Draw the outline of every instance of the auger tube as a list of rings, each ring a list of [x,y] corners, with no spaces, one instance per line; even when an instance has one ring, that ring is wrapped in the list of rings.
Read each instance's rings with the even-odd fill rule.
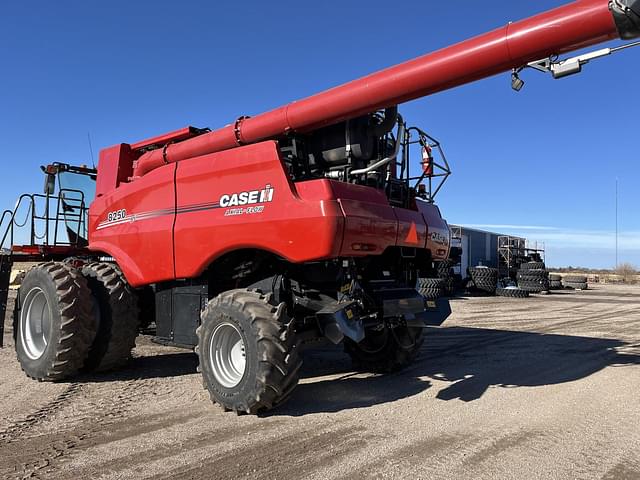
[[[492,76],[549,56],[562,54],[617,38],[630,39],[640,36],[640,0],[580,0],[503,27],[457,44],[403,63],[253,117],[240,117],[232,124],[211,132],[141,154],[135,163],[133,178],[138,177],[164,164],[234,148],[238,146],[281,137],[291,132],[309,132],[319,128]]]

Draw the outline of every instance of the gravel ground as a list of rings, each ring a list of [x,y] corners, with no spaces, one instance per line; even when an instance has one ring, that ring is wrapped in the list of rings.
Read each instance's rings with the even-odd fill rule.
[[[25,378],[15,359],[12,340],[0,353],[0,478],[22,478],[285,479],[431,478],[518,479],[640,479],[640,287],[598,286],[586,292],[564,292],[522,300],[499,298],[462,298],[452,301],[454,313],[441,329],[431,329],[418,361],[404,372],[384,377],[352,373],[348,359],[339,349],[307,351],[301,384],[287,404],[262,418],[224,413],[211,404],[196,371],[196,360],[191,352],[157,346],[147,337],[139,337],[135,359],[127,369],[108,375],[82,377],[71,383],[39,383]]]

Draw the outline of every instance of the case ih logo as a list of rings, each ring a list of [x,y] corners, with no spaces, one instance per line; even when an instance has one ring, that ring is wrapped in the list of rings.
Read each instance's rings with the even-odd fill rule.
[[[274,188],[268,184],[265,188],[261,190],[245,191],[237,193],[225,194],[220,197],[219,204],[222,208],[248,205],[271,202],[273,200]]]
[[[434,243],[438,244],[445,245],[449,243],[448,237],[440,232],[435,231],[431,233],[431,239]]]

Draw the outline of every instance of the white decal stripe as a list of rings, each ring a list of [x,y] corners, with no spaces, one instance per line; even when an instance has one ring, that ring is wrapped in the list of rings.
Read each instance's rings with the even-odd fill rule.
[[[104,221],[98,224],[97,230],[101,230],[107,228],[128,223],[155,218],[162,216],[169,215],[201,211],[212,209],[216,209],[220,207],[219,202],[213,203],[204,203],[196,204],[180,207],[176,210],[172,208],[138,213],[129,215],[125,218],[113,221]]]

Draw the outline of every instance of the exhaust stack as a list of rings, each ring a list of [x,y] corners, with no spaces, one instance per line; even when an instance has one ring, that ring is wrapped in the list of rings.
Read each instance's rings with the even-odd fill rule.
[[[253,117],[239,117],[232,125],[173,144],[166,144],[162,147],[142,154],[135,163],[134,178],[165,164],[283,136],[292,131],[307,132],[359,116],[525,66],[541,59],[587,47],[617,38],[630,39],[640,36],[640,0],[579,0],[569,4],[503,27],[493,31],[389,68]]]

